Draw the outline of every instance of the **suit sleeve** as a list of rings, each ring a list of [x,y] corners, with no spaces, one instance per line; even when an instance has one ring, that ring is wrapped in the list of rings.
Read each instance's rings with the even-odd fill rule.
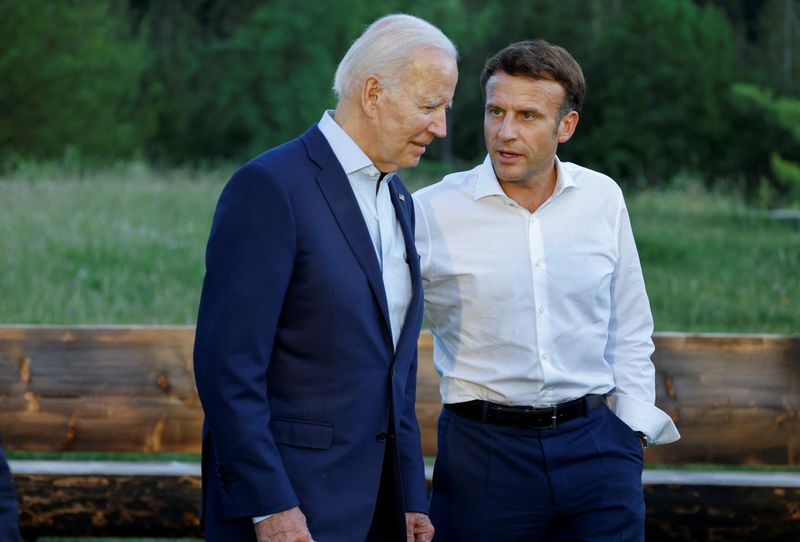
[[[227,518],[250,517],[278,512],[299,505],[270,432],[270,408],[267,392],[267,374],[281,310],[292,272],[296,246],[294,220],[288,194],[283,186],[263,167],[251,163],[239,170],[223,190],[215,213],[206,253],[206,270],[197,323],[194,362],[195,376],[216,461],[210,476],[216,475],[221,489],[224,512]]]
[[[417,365],[417,350],[415,346],[412,361],[407,378],[404,402],[404,411],[399,424],[399,431],[398,442],[403,444],[398,450],[403,476],[404,498],[404,512],[418,512],[428,514],[428,507],[423,457],[422,453],[420,432],[415,410]]]

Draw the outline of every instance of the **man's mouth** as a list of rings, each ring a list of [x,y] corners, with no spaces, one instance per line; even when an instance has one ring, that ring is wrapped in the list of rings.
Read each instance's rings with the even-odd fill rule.
[[[501,159],[508,160],[514,160],[522,155],[520,154],[509,150],[503,149],[496,149],[496,153]]]

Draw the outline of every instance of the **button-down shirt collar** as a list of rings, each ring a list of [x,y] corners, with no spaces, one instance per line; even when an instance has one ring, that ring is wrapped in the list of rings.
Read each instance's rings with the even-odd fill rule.
[[[474,191],[474,199],[477,200],[491,196],[499,196],[511,203],[514,201],[506,195],[501,186],[496,176],[491,163],[491,159],[488,154],[484,161],[478,168]],[[548,201],[557,197],[567,188],[579,188],[573,177],[563,166],[558,157],[555,157],[555,163],[557,175],[554,191]]]
[[[377,181],[381,173],[374,165],[370,159],[364,152],[334,119],[332,110],[327,110],[319,121],[318,127],[327,140],[346,175],[350,176],[355,173],[363,174]],[[394,173],[390,173],[384,178],[387,182],[393,177]]]
[[[396,348],[413,292],[405,245],[405,239],[391,200],[389,184],[394,178],[394,173],[386,175],[382,182],[378,183],[381,173],[363,151],[334,119],[332,111],[326,111],[318,123],[318,127],[332,149],[347,177],[374,247],[376,256],[382,272],[382,277],[389,313],[393,341]]]

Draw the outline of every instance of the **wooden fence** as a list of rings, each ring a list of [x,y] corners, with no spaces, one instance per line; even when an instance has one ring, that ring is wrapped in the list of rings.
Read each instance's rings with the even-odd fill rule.
[[[118,461],[50,461],[14,460],[11,464],[20,501],[21,523],[24,536],[200,536],[197,518],[200,484],[198,463],[163,462],[164,452],[199,453],[202,412],[192,376],[193,327],[98,327],[0,326],[0,430],[6,451],[71,452],[133,452],[152,454],[153,461],[130,463]],[[800,462],[800,337],[661,334],[656,335],[657,403],[675,419],[683,437],[677,444],[648,448],[645,461],[659,469],[646,468],[644,478],[648,509],[647,540],[800,540],[800,470],[792,471]],[[432,336],[424,332],[419,339],[420,353],[417,406],[425,456],[436,455],[436,421],[440,408],[437,377],[432,366]],[[783,466],[785,472],[741,471],[741,466]],[[730,467],[720,473],[720,464]]]

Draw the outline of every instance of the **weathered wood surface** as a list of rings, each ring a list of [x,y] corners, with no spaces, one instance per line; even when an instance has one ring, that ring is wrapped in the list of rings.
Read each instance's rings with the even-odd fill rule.
[[[197,518],[200,495],[200,477],[187,471],[200,470],[197,464],[173,466],[175,475],[164,474],[170,466],[106,463],[92,469],[66,461],[52,462],[55,466],[34,468],[27,462],[12,462],[21,505],[21,525],[24,536],[31,540],[45,536],[119,536],[188,537],[201,536]],[[645,471],[644,477],[647,506],[647,540],[651,542],[672,540],[693,541],[703,540],[736,542],[753,540],[782,542],[798,540],[800,529],[800,474],[693,472]],[[138,475],[125,475],[126,468],[134,470]],[[62,466],[62,475],[54,473]],[[32,474],[38,470],[49,474]],[[142,473],[149,470],[157,474]]]
[[[660,485],[645,485],[645,498],[647,503],[645,539],[649,542],[657,541],[762,542],[795,542],[800,540],[800,488]]]
[[[14,479],[20,504],[20,526],[24,538],[31,540],[46,536],[114,536],[137,537],[202,537],[199,524],[200,476],[50,475],[15,474]]]
[[[657,373],[657,403],[675,419],[683,438],[675,444],[650,448],[647,452],[648,461],[658,463],[701,463],[799,465],[800,459],[800,337],[660,334],[655,337],[656,351],[653,358]]]
[[[104,327],[0,326],[0,432],[8,450],[199,452],[202,413],[194,385],[191,356],[194,330],[190,327]],[[684,438],[676,444],[648,449],[647,461],[666,463],[699,462],[794,465],[799,462],[800,337],[660,335],[656,336],[657,403],[676,419]],[[200,477],[183,473],[174,476],[108,473],[38,473],[34,471],[14,474],[21,504],[22,529],[27,537],[50,535],[77,536],[196,536]],[[675,483],[662,480],[646,484],[648,503],[648,540],[800,540],[800,498],[797,487],[775,485],[727,485]],[[424,332],[419,341],[420,355],[417,408],[426,456],[436,454],[436,421],[439,411],[438,378],[432,367],[432,337]]]
[[[0,432],[8,450],[140,451],[145,452],[199,452],[202,414],[192,374],[193,327],[100,327],[0,326]],[[657,403],[676,419],[683,438],[675,444],[647,449],[647,462],[800,465],[800,337],[660,334],[656,336]],[[432,336],[424,332],[419,339],[420,354],[417,411],[422,431],[424,455],[436,455],[436,421],[440,408],[437,377],[432,364]]]
[[[193,327],[33,327],[0,327],[0,433],[8,450],[122,451],[161,452],[199,452],[203,416],[195,388],[192,367]]]

